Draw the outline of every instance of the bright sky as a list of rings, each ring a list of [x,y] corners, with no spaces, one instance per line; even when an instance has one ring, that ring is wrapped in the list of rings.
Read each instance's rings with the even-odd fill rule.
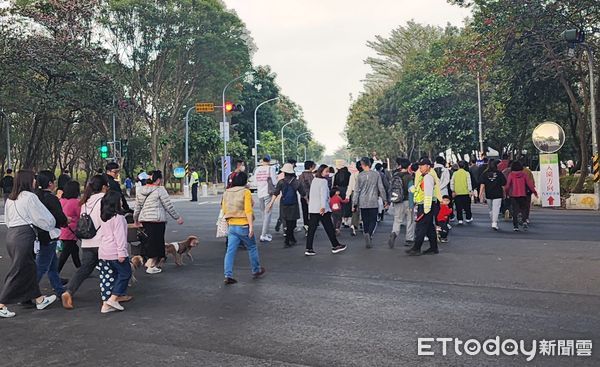
[[[342,134],[350,103],[350,94],[355,97],[362,91],[362,81],[370,69],[362,62],[372,54],[366,45],[366,41],[374,39],[375,35],[389,35],[392,29],[412,19],[418,22],[443,26],[449,23],[460,25],[469,14],[468,10],[447,4],[445,0],[233,0],[225,0],[227,6],[234,9],[250,30],[258,49],[254,57],[254,63],[258,65],[269,65],[278,76],[277,80],[284,94],[288,95],[303,108],[307,122],[316,139],[326,146],[329,154],[345,143]]]

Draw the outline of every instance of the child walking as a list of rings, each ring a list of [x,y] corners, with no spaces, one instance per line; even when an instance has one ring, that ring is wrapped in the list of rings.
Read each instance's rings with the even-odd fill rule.
[[[343,212],[342,214],[343,204],[349,203],[349,198],[343,199],[342,200],[340,188],[334,186],[330,192],[330,205],[332,212],[332,219],[335,230],[336,235],[339,235],[342,222]]]
[[[98,252],[99,261],[98,266],[100,273],[100,283],[101,295],[103,302],[101,313],[107,313],[115,311],[123,311],[124,309],[120,302],[125,302],[131,299],[126,293],[129,280],[132,274],[127,245],[127,223],[121,205],[121,193],[110,191],[102,198],[101,205],[101,214],[102,224],[97,232],[101,237],[101,241]]]
[[[449,225],[450,216],[452,215],[453,211],[450,206],[451,202],[450,196],[444,195],[440,206],[440,210],[438,214],[436,219],[437,223],[437,228],[439,240],[442,243],[448,243],[448,235],[450,230]]]

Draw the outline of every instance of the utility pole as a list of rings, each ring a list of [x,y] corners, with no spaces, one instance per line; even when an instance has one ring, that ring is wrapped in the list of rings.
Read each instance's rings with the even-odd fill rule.
[[[478,71],[477,76],[477,81],[478,103],[479,121],[478,126],[479,132],[479,136],[480,154],[485,154],[484,149],[483,139],[482,118],[482,109],[481,100],[480,79],[480,74]]]
[[[279,164],[281,165],[285,164],[285,160],[284,143],[284,128],[289,125],[295,122],[296,121],[290,121],[282,126],[281,131],[281,148],[282,162]]]
[[[253,153],[255,166],[255,169],[258,165],[258,143],[257,122],[257,112],[259,108],[265,104],[266,104],[273,101],[279,100],[279,97],[276,97],[265,101],[261,103],[255,108],[254,113],[254,149]]]
[[[2,122],[4,123],[5,121],[6,125],[6,134],[7,154],[7,168],[11,168],[11,157],[10,136],[10,123],[8,117],[5,113],[3,109],[1,109],[0,112],[0,117],[2,117]]]
[[[187,171],[189,162],[189,116],[192,111],[195,110],[195,107],[192,107],[187,110],[185,120],[185,157],[186,177],[184,180],[184,197],[186,198],[190,197],[190,188],[189,183],[191,178]]]
[[[227,128],[226,103],[226,91],[229,86],[238,80],[243,78],[249,73],[244,73],[227,83],[223,90],[222,95],[222,117],[223,129],[222,136],[224,144],[224,154],[223,158],[225,163],[226,164],[230,163],[226,161],[227,154],[227,131],[226,133]],[[225,186],[227,185],[227,182],[224,182]],[[223,166],[223,171],[225,168]]]
[[[113,107],[112,116],[112,121],[113,139],[113,161],[116,162],[116,122],[115,103],[115,98],[113,95],[113,99],[112,103]]]

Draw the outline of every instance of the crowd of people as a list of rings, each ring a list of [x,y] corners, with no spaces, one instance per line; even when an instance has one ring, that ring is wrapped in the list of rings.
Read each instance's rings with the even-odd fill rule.
[[[354,167],[319,165],[311,161],[304,162],[304,172],[296,175],[296,161],[290,160],[278,171],[267,154],[255,171],[258,206],[263,215],[259,242],[272,243],[271,215],[274,205],[279,202],[279,216],[275,228],[283,227],[284,248],[298,245],[297,233],[304,230],[306,256],[316,256],[314,241],[319,224],[323,227],[335,255],[348,249],[339,239],[345,228],[355,237],[361,229],[366,248],[372,248],[374,232],[387,213],[394,218],[387,245],[393,249],[404,226],[406,253],[411,256],[439,253],[438,242],[446,243],[453,224],[460,226],[474,221],[471,205],[474,201],[488,202],[491,228],[497,232],[499,217],[512,218],[514,231],[528,230],[531,196],[537,194],[531,171],[520,160],[510,161],[506,155],[502,160],[462,161],[449,165],[442,156],[436,157],[434,164],[427,156],[414,163],[406,158],[396,158],[396,168],[391,170],[374,156],[361,158]],[[100,312],[124,311],[123,303],[133,299],[126,291],[132,274],[127,230],[138,227],[147,274],[160,274],[164,269],[166,224],[169,217],[181,225],[184,220],[174,207],[164,186],[162,172],[157,170],[138,178],[134,209],[130,208],[118,180],[120,169],[117,163],[109,162],[102,173],[91,177],[81,194],[80,184],[65,173],[56,178],[52,171],[20,170],[14,178],[9,169],[0,184],[5,194],[6,247],[11,263],[0,293],[0,317],[8,318],[16,315],[6,306],[19,303],[42,310],[60,298],[65,309],[74,308],[73,298],[83,282],[98,268],[102,304]],[[239,247],[247,249],[253,277],[260,278],[266,271],[261,264],[255,233],[254,200],[249,188],[244,160],[237,160],[235,169],[228,178],[221,205],[221,217],[226,226],[227,248],[224,259],[224,282],[229,285],[237,282],[233,276],[233,265]],[[76,270],[71,279],[63,279],[60,274],[70,257]],[[39,283],[45,275],[56,293],[42,296]],[[130,181],[125,187],[128,197],[132,186]],[[420,250],[427,240],[431,245],[424,251]],[[304,226],[296,228],[301,218]]]
[[[45,170],[35,173],[30,170],[20,170],[13,179],[10,169],[2,182],[2,190],[11,192],[5,198],[5,221],[8,228],[6,242],[10,265],[0,293],[0,317],[7,318],[16,316],[7,306],[17,303],[42,310],[60,298],[65,309],[73,309],[73,298],[82,283],[98,268],[99,274],[99,286],[102,300],[101,313],[125,310],[121,303],[133,299],[126,293],[132,273],[129,250],[128,233],[129,225],[139,229],[145,236],[143,255],[146,260],[146,272],[150,274],[160,273],[159,261],[165,258],[165,227],[168,215],[183,225],[183,219],[174,208],[162,183],[162,171],[154,171],[149,174],[136,196],[135,208],[131,210],[118,180],[120,169],[118,163],[110,162],[105,166],[105,171],[90,178],[81,195],[79,182],[73,181],[66,171],[57,178],[53,172]],[[70,257],[76,270],[71,279],[64,279],[59,275]],[[46,275],[55,294],[42,296],[38,282]]]

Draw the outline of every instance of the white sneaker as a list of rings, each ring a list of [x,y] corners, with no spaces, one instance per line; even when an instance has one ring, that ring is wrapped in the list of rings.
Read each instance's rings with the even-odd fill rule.
[[[448,229],[452,229],[452,226],[449,224],[447,225]]]
[[[44,309],[51,304],[56,301],[57,298],[56,295],[52,295],[50,296],[44,296],[44,297],[41,303],[36,303],[36,307],[38,310],[42,310]]]
[[[430,241],[429,240],[429,239],[426,235],[424,238],[424,242]]]
[[[458,223],[458,225],[463,225],[463,220],[459,220]]]
[[[149,267],[146,269],[146,273],[151,274],[157,274],[162,272],[162,269],[161,269],[157,267]]]
[[[498,230],[498,226],[497,223],[493,223],[492,225],[492,229],[496,231]]]
[[[272,241],[272,237],[268,235],[261,235],[260,238],[260,242],[270,242]]]
[[[466,219],[466,221],[465,219],[466,223],[470,223],[473,222],[473,219]]]
[[[0,318],[11,318],[15,316],[16,315],[15,313],[8,310],[7,307],[2,307],[4,308],[0,309]]]

